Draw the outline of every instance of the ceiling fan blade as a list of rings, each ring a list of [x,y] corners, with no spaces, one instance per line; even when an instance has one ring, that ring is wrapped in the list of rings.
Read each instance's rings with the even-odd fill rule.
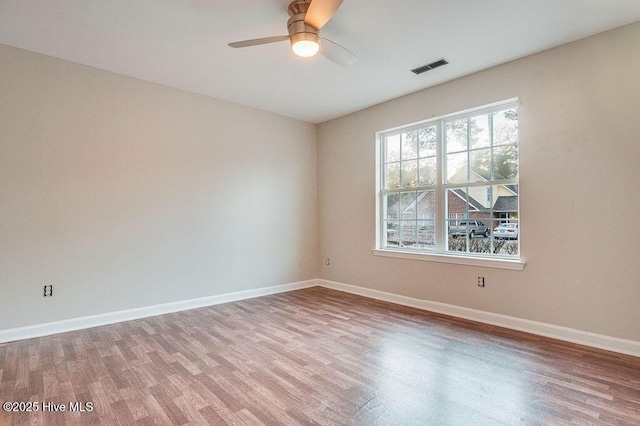
[[[305,23],[319,30],[328,22],[343,2],[343,0],[312,0],[309,6],[304,21]]]
[[[289,35],[280,35],[282,36],[277,36],[261,38],[241,41],[237,42],[229,43],[228,45],[233,48],[240,48],[253,46],[266,44],[289,40]]]
[[[344,66],[348,66],[354,64],[358,58],[352,53],[343,47],[336,43],[323,37],[320,47],[319,53],[326,57],[326,58],[339,65]]]

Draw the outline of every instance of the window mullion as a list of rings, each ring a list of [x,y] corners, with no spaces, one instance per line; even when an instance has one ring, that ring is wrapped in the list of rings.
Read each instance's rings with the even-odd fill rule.
[[[466,120],[466,154],[467,160],[466,165],[467,163],[466,172],[466,181],[467,185],[470,182],[471,178],[471,165],[470,142],[471,132],[470,125],[470,121],[468,117]]]
[[[399,161],[399,188],[403,188],[403,134],[400,134],[400,140]]]
[[[494,185],[518,185],[518,180],[513,178],[511,179],[507,179],[491,181],[486,181],[472,182],[464,184],[458,183],[447,183],[443,184],[443,189],[458,188],[462,186],[462,185],[470,187],[476,187],[485,186],[489,184]]]
[[[444,249],[444,242],[446,225],[445,216],[445,206],[443,190],[443,182],[446,171],[445,165],[446,157],[444,123],[441,119],[436,127],[436,177],[435,200],[434,225],[435,233],[435,244],[436,252],[442,253]]]
[[[386,247],[387,245],[385,234],[386,234],[387,223],[386,186],[386,168],[385,164],[386,140],[386,136],[380,136],[377,141],[376,148],[379,150],[376,154],[376,159],[379,163],[377,168],[378,174],[379,191],[377,191],[378,203],[379,208],[377,209],[378,221],[376,240],[376,245],[379,247]]]
[[[494,153],[494,145],[493,122],[493,113],[489,113],[488,116],[489,133],[490,153],[490,168],[491,166],[490,175],[490,179],[492,182],[495,181],[495,175],[494,170],[495,172]]]

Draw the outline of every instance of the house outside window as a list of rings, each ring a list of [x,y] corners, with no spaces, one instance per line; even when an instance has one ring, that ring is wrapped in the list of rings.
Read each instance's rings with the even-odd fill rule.
[[[377,205],[379,222],[377,249],[430,253],[457,256],[520,259],[518,162],[519,150],[517,101],[513,101],[479,108],[378,133],[379,172]]]

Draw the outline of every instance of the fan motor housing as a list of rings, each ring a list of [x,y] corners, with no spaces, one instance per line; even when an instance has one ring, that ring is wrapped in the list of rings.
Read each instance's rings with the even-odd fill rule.
[[[288,30],[292,47],[296,42],[303,40],[307,40],[312,41],[319,44],[320,41],[319,32],[317,29],[309,25],[304,22],[305,13],[292,16],[288,21]]]

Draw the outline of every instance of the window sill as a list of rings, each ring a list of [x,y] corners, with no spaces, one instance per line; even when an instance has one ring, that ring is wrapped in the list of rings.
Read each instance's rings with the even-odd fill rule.
[[[526,262],[519,259],[487,258],[467,256],[458,256],[449,254],[431,253],[382,249],[372,249],[373,255],[380,256],[407,259],[445,263],[494,268],[514,270],[523,270]]]

